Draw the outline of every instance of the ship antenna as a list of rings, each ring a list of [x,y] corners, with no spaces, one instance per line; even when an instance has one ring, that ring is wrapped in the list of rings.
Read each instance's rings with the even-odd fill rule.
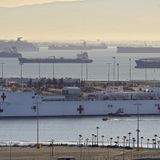
[[[17,37],[17,41],[22,41],[20,40],[24,37]]]

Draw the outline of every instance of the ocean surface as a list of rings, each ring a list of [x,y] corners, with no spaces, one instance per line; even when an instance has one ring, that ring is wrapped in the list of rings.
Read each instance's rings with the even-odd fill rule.
[[[130,72],[129,73],[130,64],[129,60],[131,57],[131,80],[145,80],[145,69],[135,69],[135,59],[143,58],[148,57],[160,57],[159,53],[150,54],[148,53],[139,53],[141,54],[135,53],[136,54],[130,53],[116,53],[116,48],[109,48],[104,50],[91,50],[87,51],[90,59],[93,59],[93,63],[88,64],[88,80],[117,80],[118,76],[120,80],[129,80],[129,76]],[[81,76],[81,64],[55,64],[54,67],[55,73],[55,77],[58,78],[64,77],[77,78],[86,79],[86,69],[84,64]],[[71,50],[49,50],[45,47],[41,47],[39,52],[26,52],[22,53],[24,57],[49,57],[54,56],[57,58],[63,57],[66,58],[76,58],[76,55],[81,53],[81,51]],[[2,70],[1,71],[2,66],[1,63],[4,63],[3,68],[3,77],[20,77],[20,66],[18,60],[13,58],[0,58],[0,77]],[[38,78],[39,76],[39,64],[24,64],[22,67],[23,73],[22,71],[23,77]],[[53,78],[53,64],[40,64],[40,77],[48,77]],[[160,69],[147,69],[147,73],[146,80],[160,80]],[[117,63],[119,63],[119,74],[118,72]],[[113,62],[113,61],[113,57],[115,57],[115,66]],[[115,67],[115,73],[113,76],[113,69]],[[110,62],[110,70],[109,68],[109,64]],[[109,72],[109,77],[107,76]]]
[[[56,118],[40,119],[39,128],[40,142],[45,143],[50,143],[53,138],[55,143],[60,143],[77,144],[79,138],[79,134],[81,134],[83,138],[83,144],[88,137],[91,143],[92,134],[97,134],[96,126],[100,127],[98,131],[99,139],[99,144],[101,144],[101,136],[104,135],[104,142],[109,145],[109,140],[112,136],[113,142],[117,140],[116,136],[120,136],[120,142],[123,142],[122,137],[127,136],[128,138],[128,133],[131,132],[131,138],[134,137],[136,138],[137,121],[137,117],[128,117],[110,118],[106,121],[102,121],[102,117],[90,117],[82,118]],[[3,143],[8,143],[8,142],[25,144],[36,143],[37,127],[36,119],[12,119],[4,120],[0,119],[0,142]],[[150,142],[153,138],[156,133],[158,136],[157,141],[159,138],[160,130],[159,126],[160,122],[160,117],[149,116],[151,117],[141,117],[139,122],[140,126],[140,137],[144,137],[143,143],[146,143],[148,138],[150,138]]]
[[[132,132],[131,137],[136,137],[137,122],[137,118],[135,117],[112,118],[106,121],[102,121],[102,117],[95,117],[89,118],[58,118],[40,119],[39,130],[40,138],[40,142],[50,143],[52,139],[57,143],[77,143],[79,138],[78,134],[81,134],[83,138],[83,143],[88,137],[91,142],[91,135],[96,133],[96,127],[99,126],[99,139],[101,142],[101,136],[104,135],[104,140],[106,144],[112,136],[114,141],[116,141],[116,137],[119,136],[121,142],[123,136],[128,136],[128,132]],[[115,74],[113,76],[113,57],[117,57],[115,59],[116,63],[115,64],[119,63],[119,80],[129,80],[129,58],[131,58],[131,80],[145,80],[145,69],[135,69],[135,64],[134,60],[143,57],[159,57],[160,54],[150,54],[146,53],[136,54],[128,54],[116,53],[116,48],[110,48],[106,50],[92,50],[88,51],[89,57],[91,59],[93,59],[93,63],[88,65],[88,80],[108,80],[113,80],[114,76],[116,81],[118,77],[117,70],[117,66],[116,64]],[[5,144],[9,142],[16,143],[26,144],[36,142],[37,128],[36,123],[36,119],[0,119],[0,143]],[[149,116],[151,117],[140,117],[140,136],[144,136],[144,144],[147,138],[153,139],[155,134],[157,134],[159,140],[160,132],[160,117]],[[81,75],[81,64],[55,64],[55,77],[58,78],[64,77],[79,78],[86,79],[85,64],[83,67],[83,75]],[[23,53],[23,57],[46,57],[55,56],[56,58],[60,57],[73,58],[82,51],[48,51],[47,48],[41,48],[40,51],[41,52]],[[3,77],[20,77],[20,66],[18,60],[10,58],[11,59],[2,58],[0,61],[0,77],[1,75],[1,63],[3,63]],[[39,64],[24,64],[22,68],[23,68],[23,77],[27,77],[34,78],[39,77]],[[52,64],[41,64],[40,69],[40,77],[53,77],[53,68]],[[147,80],[160,80],[160,69],[147,69]],[[108,70],[108,63],[110,63],[110,70]]]

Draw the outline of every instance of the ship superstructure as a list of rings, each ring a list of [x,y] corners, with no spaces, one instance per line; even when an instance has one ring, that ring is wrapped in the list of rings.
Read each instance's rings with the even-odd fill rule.
[[[22,57],[21,53],[19,53],[17,52],[17,48],[15,47],[11,47],[13,48],[4,48],[4,50],[0,52],[0,57],[5,58],[15,58]]]
[[[22,37],[18,37],[17,40],[0,40],[0,50],[2,50],[3,52],[4,48],[9,48],[16,47],[18,51],[18,52],[27,51],[25,52],[39,51],[39,47],[37,45],[27,41],[22,40],[21,41]]]

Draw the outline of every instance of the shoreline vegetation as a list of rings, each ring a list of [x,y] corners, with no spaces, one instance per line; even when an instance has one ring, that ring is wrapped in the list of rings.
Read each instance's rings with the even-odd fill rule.
[[[0,80],[0,85],[5,88],[9,88],[12,90],[36,90],[44,92],[56,93],[60,91],[63,87],[80,87],[82,92],[84,93],[87,92],[103,91],[107,89],[109,89],[114,90],[120,88],[118,87],[123,87],[123,90],[130,91],[134,91],[138,89],[142,89],[148,87],[160,87],[160,81],[156,80],[142,80],[122,81],[89,81],[77,79],[67,78],[63,78],[57,79],[53,78],[2,78]]]

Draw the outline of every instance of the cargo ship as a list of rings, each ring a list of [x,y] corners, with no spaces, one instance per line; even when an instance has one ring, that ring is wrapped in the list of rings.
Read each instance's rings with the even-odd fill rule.
[[[120,46],[118,47],[117,48],[117,53],[160,53],[160,47],[150,47],[146,46],[142,47],[135,47],[127,46],[129,47]]]
[[[136,64],[135,68],[160,68],[160,58],[158,57],[154,57],[156,58],[143,58],[136,60],[135,59]]]
[[[0,51],[0,58],[15,58],[22,57],[21,53],[19,53],[17,52],[17,48],[15,47],[11,47],[13,48],[6,48],[2,51]]]
[[[120,92],[102,91],[85,94],[81,93],[80,88],[76,87],[66,87],[62,89],[61,94],[55,95],[51,95],[35,94],[35,92],[29,91],[19,91],[15,92],[7,90],[0,90],[0,118],[26,118],[31,117],[35,118],[40,117],[70,117],[97,116],[102,116],[113,115],[117,116],[125,114],[123,115],[160,115],[160,88],[154,88],[148,89],[144,91],[139,92],[133,91],[135,92]]]
[[[85,52],[81,54],[77,54],[77,57],[75,59],[71,58],[65,58],[63,57],[59,58],[55,58],[55,56],[54,56],[47,58],[26,58],[20,57],[19,60],[20,64],[29,63],[92,63],[93,60],[92,60],[88,58],[88,54],[89,53]]]
[[[87,42],[83,42],[82,44],[77,43],[77,44],[72,43],[56,44],[52,44],[48,46],[48,49],[51,50],[85,50],[100,49],[107,49],[108,47],[105,43],[93,44],[88,44]]]

